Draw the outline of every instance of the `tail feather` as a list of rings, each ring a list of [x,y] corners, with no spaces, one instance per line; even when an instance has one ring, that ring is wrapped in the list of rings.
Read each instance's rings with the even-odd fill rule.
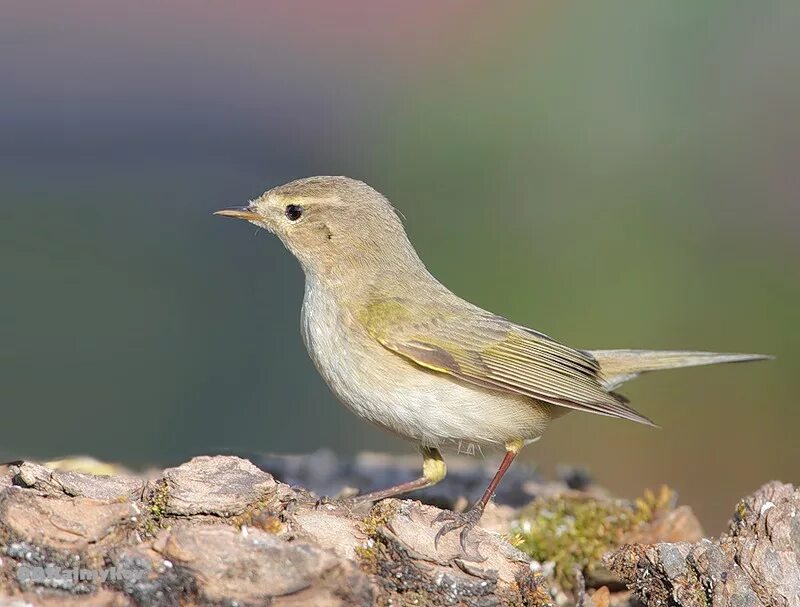
[[[597,350],[589,352],[599,363],[605,389],[611,390],[645,372],[659,370],[725,363],[743,362],[772,359],[772,356],[755,354],[732,354],[705,352],[677,351],[625,350]]]

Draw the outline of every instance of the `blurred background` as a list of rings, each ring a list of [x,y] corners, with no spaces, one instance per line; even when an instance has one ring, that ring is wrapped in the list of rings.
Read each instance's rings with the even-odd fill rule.
[[[622,391],[663,430],[577,413],[562,419],[523,458],[551,475],[561,462],[589,466],[599,482],[625,497],[666,482],[694,507],[711,532],[720,531],[739,498],[770,479],[799,482],[800,302],[800,6],[795,2],[605,3],[463,1],[380,3],[361,1],[281,3],[188,1],[6,0],[0,14],[0,457],[51,458],[81,453],[134,466],[172,464],[199,453],[301,453],[327,446],[343,456],[367,449],[411,453],[414,448],[366,425],[337,404],[313,368],[298,334],[303,278],[298,266],[278,241],[248,226],[211,216],[213,209],[240,204],[293,177],[340,173],[365,180],[388,196],[404,214],[410,236],[435,276],[468,300],[581,348],[639,347],[773,353],[776,362],[668,372],[639,379]]]

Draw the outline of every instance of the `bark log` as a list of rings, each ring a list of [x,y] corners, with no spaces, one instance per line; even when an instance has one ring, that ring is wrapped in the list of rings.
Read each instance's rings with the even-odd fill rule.
[[[592,607],[647,605],[732,606],[799,605],[800,498],[792,486],[771,483],[740,503],[728,532],[717,540],[700,540],[702,530],[688,507],[656,509],[645,523],[630,523],[660,499],[645,507],[614,499],[592,484],[583,471],[565,473],[565,479],[550,483],[519,470],[470,538],[471,550],[465,555],[453,533],[434,546],[440,507],[464,507],[466,496],[478,493],[489,471],[455,465],[449,484],[421,495],[428,504],[412,500],[389,500],[356,508],[341,500],[322,500],[316,496],[358,486],[366,490],[413,477],[418,461],[369,454],[347,462],[322,453],[300,458],[269,458],[251,461],[231,456],[199,457],[177,467],[140,475],[124,471],[106,476],[50,468],[26,461],[0,469],[0,607],[27,605],[281,606],[458,605],[479,607],[565,605]],[[558,504],[566,527],[577,513],[612,513],[614,521],[629,520],[624,534],[600,519],[610,531],[608,565],[578,559],[575,572],[554,569],[565,560],[544,554],[540,563],[513,546],[525,544],[514,536],[538,521],[524,518],[531,511],[552,525],[552,512],[540,504]],[[592,518],[587,528],[596,531]]]

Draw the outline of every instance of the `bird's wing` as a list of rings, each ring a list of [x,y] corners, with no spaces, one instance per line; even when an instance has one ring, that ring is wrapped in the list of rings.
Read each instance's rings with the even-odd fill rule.
[[[492,389],[525,395],[537,400],[573,409],[654,425],[651,421],[626,405],[625,398],[603,388],[600,366],[589,353],[568,347],[542,334],[476,308],[449,309],[441,306],[425,306],[403,298],[388,298],[370,303],[364,310],[361,319],[371,336],[386,348],[426,369],[451,375],[464,381]]]

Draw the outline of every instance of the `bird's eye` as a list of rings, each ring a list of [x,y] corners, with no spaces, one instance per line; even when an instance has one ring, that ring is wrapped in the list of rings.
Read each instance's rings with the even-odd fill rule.
[[[301,206],[293,204],[288,204],[285,209],[285,214],[287,218],[291,221],[296,221],[302,216],[303,210]]]

